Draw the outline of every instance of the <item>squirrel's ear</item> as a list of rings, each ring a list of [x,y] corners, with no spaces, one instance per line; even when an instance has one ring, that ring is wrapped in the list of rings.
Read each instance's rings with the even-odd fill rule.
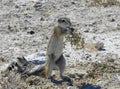
[[[60,24],[62,22],[61,18],[59,18],[58,21]]]
[[[65,23],[69,25],[71,25],[71,22],[69,18],[63,17],[58,19],[58,23]]]

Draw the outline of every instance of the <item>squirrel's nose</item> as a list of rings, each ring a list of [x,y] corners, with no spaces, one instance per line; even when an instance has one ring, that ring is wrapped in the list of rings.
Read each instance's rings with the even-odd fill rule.
[[[72,33],[75,29],[72,27],[68,27],[70,31],[71,29]]]
[[[70,28],[71,32],[71,35],[75,34],[74,33],[75,28],[74,30],[74,28]]]
[[[72,32],[76,29],[73,28],[70,28]]]

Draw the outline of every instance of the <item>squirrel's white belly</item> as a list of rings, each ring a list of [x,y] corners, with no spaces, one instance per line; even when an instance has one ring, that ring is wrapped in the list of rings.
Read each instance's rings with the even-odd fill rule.
[[[53,60],[57,61],[62,54],[63,49],[64,48],[60,47],[56,50],[54,50],[54,55],[55,59]]]
[[[57,61],[60,56],[62,55],[63,49],[63,38],[58,38],[60,39],[56,38],[53,38],[53,40],[52,38],[48,48],[48,55],[49,55],[53,54],[54,58],[54,61]]]

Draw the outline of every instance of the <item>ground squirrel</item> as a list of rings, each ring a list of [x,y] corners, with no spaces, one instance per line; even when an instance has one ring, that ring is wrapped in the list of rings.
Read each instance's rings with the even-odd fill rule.
[[[35,74],[43,70],[45,70],[45,72],[44,73],[47,78],[52,79],[51,73],[52,75],[52,70],[57,66],[59,70],[60,74],[60,76],[64,82],[65,81],[72,82],[70,78],[67,76],[63,75],[64,70],[66,65],[66,63],[65,59],[63,55],[63,51],[64,43],[63,44],[64,36],[66,36],[68,34],[73,34],[74,30],[74,28],[72,26],[70,19],[65,17],[63,17],[58,19],[57,24],[53,29],[53,33],[49,41],[47,49],[47,58],[46,63],[41,66],[42,65],[38,66],[34,66],[36,67],[30,69],[30,72],[28,69],[26,73],[24,70],[22,70],[22,71],[27,74],[30,75]],[[23,60],[23,61],[25,60],[25,64],[27,64],[31,64],[28,62],[26,63],[25,57],[24,59],[24,57],[22,58],[18,58],[19,60]],[[18,61],[21,62],[16,64],[23,64],[24,62]],[[22,69],[23,68],[20,68],[18,69]],[[15,64],[17,63],[13,63]],[[25,67],[24,69],[26,69]]]
[[[54,31],[50,39],[47,49],[47,60],[45,68],[45,71],[46,77],[50,78],[51,76],[52,71],[55,66],[56,66],[58,67],[60,72],[60,76],[63,80],[67,81],[71,81],[69,77],[68,76],[64,76],[63,74],[65,67],[66,63],[65,59],[63,55],[63,49],[64,45],[63,40],[65,35],[69,34],[73,34],[74,29],[73,28],[71,22],[69,18],[63,17],[64,18],[60,18],[59,17],[57,26],[54,27]]]

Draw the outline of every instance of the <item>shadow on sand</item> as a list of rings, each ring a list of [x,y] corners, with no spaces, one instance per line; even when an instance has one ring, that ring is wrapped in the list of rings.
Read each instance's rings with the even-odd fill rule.
[[[102,88],[98,85],[86,84],[82,86],[78,89],[100,89]]]

